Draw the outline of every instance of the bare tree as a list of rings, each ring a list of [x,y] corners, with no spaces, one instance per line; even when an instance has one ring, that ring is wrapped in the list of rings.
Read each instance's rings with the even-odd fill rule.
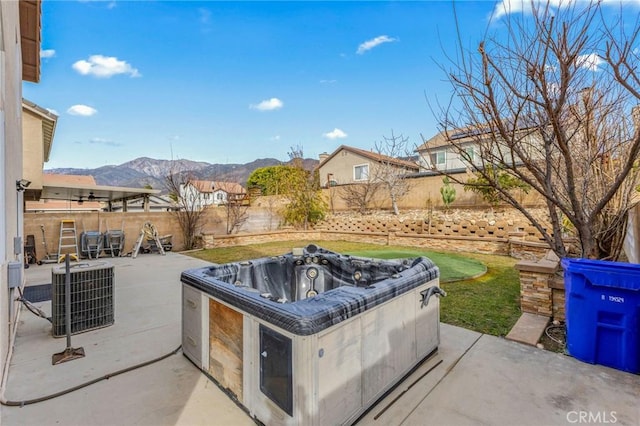
[[[389,196],[394,214],[399,215],[398,201],[410,191],[409,181],[405,179],[405,175],[413,168],[417,168],[417,165],[400,158],[409,154],[409,139],[402,136],[396,136],[392,129],[390,137],[383,136],[383,140],[375,143],[375,150],[376,154],[375,160],[369,169],[369,174],[365,180],[356,184],[347,185],[340,187],[340,195],[349,208],[353,209],[365,215],[373,205],[382,190]]]
[[[409,138],[402,135],[396,136],[392,129],[390,137],[383,136],[383,140],[376,143],[375,148],[380,157],[380,162],[373,169],[373,174],[370,178],[376,182],[380,182],[382,187],[387,191],[391,202],[393,211],[395,215],[399,215],[398,201],[410,191],[410,183],[405,177],[408,170],[402,166],[400,157],[406,156],[409,150]]]
[[[239,231],[242,226],[248,219],[248,209],[249,205],[248,198],[243,194],[228,194],[225,206],[227,219],[227,234],[231,234]]]
[[[274,218],[278,218],[278,207],[277,209],[278,199],[274,196],[266,196],[266,209],[268,217],[268,221],[267,228],[270,231],[274,229]]]
[[[449,105],[440,109],[441,133],[471,169],[496,191],[503,200],[522,212],[559,256],[567,256],[567,251],[562,236],[563,222],[570,221],[578,236],[580,257],[617,259],[621,251],[628,211],[633,205],[633,196],[638,179],[638,154],[640,150],[640,133],[633,121],[632,109],[640,99],[640,80],[637,44],[640,27],[635,13],[628,23],[621,12],[611,21],[611,10],[599,2],[562,2],[558,8],[551,5],[558,3],[531,1],[531,13],[512,13],[501,17],[501,25],[491,27],[495,32],[480,42],[476,53],[465,51],[461,42],[458,54],[447,73],[455,95]],[[544,198],[548,211],[551,226],[535,218],[519,200],[500,184],[492,167],[523,181]],[[468,149],[471,142],[479,156]],[[454,174],[451,179],[463,184]]]
[[[201,205],[198,195],[198,191],[194,190],[195,180],[191,175],[185,172],[171,172],[165,179],[165,185],[170,195],[178,205],[178,209],[172,212],[178,223],[183,237],[185,251],[195,248],[197,237],[205,223],[205,211]]]
[[[348,208],[355,210],[361,214],[367,214],[372,207],[372,204],[376,197],[382,187],[381,182],[370,179],[360,183],[341,186],[339,188],[340,196],[344,201]]]
[[[335,213],[335,205],[336,199],[338,196],[339,191],[335,184],[335,182],[328,184],[327,190],[328,188],[327,194],[328,192],[328,205],[329,209],[332,214]]]

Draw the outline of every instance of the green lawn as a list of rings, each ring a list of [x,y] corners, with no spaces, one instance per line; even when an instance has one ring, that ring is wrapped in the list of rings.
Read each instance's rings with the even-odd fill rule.
[[[409,258],[423,256],[427,257],[433,261],[440,269],[440,279],[441,283],[463,280],[483,275],[487,270],[485,264],[478,260],[470,258],[464,254],[456,253],[452,253],[436,252],[424,250],[394,248],[390,248],[386,246],[378,246],[378,249],[358,250],[351,250],[343,252],[351,255],[384,259]]]
[[[430,258],[440,268],[441,278],[441,287],[447,291],[448,296],[441,299],[441,321],[484,333],[500,336],[506,335],[519,317],[519,278],[514,266],[517,260],[505,256],[485,255],[469,253],[434,252],[413,247],[391,246],[352,242],[314,241],[316,245],[336,252],[360,256],[386,259],[423,256]],[[278,242],[204,250],[188,253],[192,256],[215,263],[224,263],[283,254],[291,251],[292,247],[303,247],[312,242]]]
[[[520,288],[518,272],[514,267],[518,260],[505,256],[475,254],[467,253],[466,256],[484,262],[487,266],[487,273],[479,278],[440,284],[447,293],[447,297],[441,299],[441,321],[447,323],[484,333],[499,336],[505,336],[511,329],[520,316]]]

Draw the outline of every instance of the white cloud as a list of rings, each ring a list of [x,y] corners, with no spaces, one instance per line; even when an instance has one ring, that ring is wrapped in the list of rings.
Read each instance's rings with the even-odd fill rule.
[[[279,141],[281,137],[279,136],[281,135],[277,135],[270,137],[269,140],[272,141]]]
[[[198,19],[200,23],[200,28],[201,32],[205,33],[209,33],[213,28],[211,20],[212,14],[210,10],[204,8],[200,8],[197,10],[198,14]]]
[[[67,113],[71,115],[84,116],[91,116],[97,113],[98,111],[90,106],[79,104],[70,107],[67,111]]]
[[[611,4],[615,6],[615,5],[626,4],[633,4],[640,5],[640,0],[601,0],[603,4]]]
[[[511,13],[516,13],[520,12],[524,9],[525,5],[523,0],[504,0],[497,3],[494,10],[493,15],[496,19],[500,18]]]
[[[95,137],[89,140],[90,145],[91,144],[97,144],[109,146],[115,146],[113,147],[121,146],[121,144],[107,139],[96,137]]]
[[[91,3],[106,4],[107,9],[111,9],[116,8],[117,4],[116,0],[111,0],[113,1],[108,2],[104,0],[78,0],[78,2],[83,3]]]
[[[576,58],[576,65],[583,68],[593,71],[599,71],[601,66],[605,61],[595,53],[581,55]]]
[[[497,19],[509,14],[523,12],[528,13],[532,13],[532,6],[535,4],[541,4],[544,8],[546,4],[546,0],[502,0],[497,3],[492,16]],[[548,0],[549,7],[554,7],[567,6],[576,1],[577,0]]]
[[[497,2],[492,14],[494,19],[498,19],[509,14],[522,12],[527,13],[532,13],[532,7],[546,7],[547,0],[502,0]],[[586,5],[590,4],[588,0],[548,0],[549,6],[554,8],[567,7],[581,1]],[[640,0],[599,0],[603,4],[617,6],[623,4],[640,5]]]
[[[40,58],[44,58],[43,59],[54,57],[56,52],[55,51],[54,49],[46,49],[40,51]]]
[[[252,109],[256,109],[262,111],[269,111],[276,110],[282,108],[284,104],[280,99],[276,98],[271,98],[267,100],[264,100],[257,104],[251,104],[250,107]]]
[[[348,135],[342,130],[338,128],[334,128],[334,130],[330,132],[326,133],[323,134],[323,137],[333,140],[336,139],[342,139],[347,137]]]
[[[367,51],[373,49],[381,44],[390,42],[394,42],[398,40],[397,38],[390,37],[386,35],[382,35],[366,41],[360,44],[356,52],[358,54],[363,54]]]
[[[46,110],[53,114],[57,116],[59,116],[59,114],[57,110],[49,108],[46,108]]]
[[[128,74],[132,77],[140,77],[141,75],[137,69],[133,68],[130,64],[115,57],[109,57],[101,55],[92,55],[86,60],[80,60],[74,63],[72,68],[82,75],[90,75],[101,78],[108,78],[114,75],[121,74]]]
[[[210,10],[203,8],[199,8],[198,11],[199,19],[202,24],[208,24],[210,23],[212,14]]]

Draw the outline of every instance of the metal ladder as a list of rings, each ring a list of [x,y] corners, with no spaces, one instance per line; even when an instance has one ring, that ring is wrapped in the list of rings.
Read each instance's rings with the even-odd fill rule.
[[[78,247],[75,219],[61,219],[58,253],[58,263],[61,263],[64,259],[66,254],[69,254],[71,259],[79,260],[78,255]],[[63,249],[72,249],[74,250],[71,252],[63,252]]]
[[[166,255],[155,227],[151,222],[148,221],[144,223],[139,236],[135,244],[134,249],[132,253],[132,258],[136,258],[143,243],[144,243],[145,239],[155,241],[158,248],[158,250],[161,255]]]

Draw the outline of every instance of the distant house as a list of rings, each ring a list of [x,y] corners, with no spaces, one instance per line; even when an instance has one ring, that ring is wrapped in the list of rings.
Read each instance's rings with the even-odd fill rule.
[[[331,154],[320,154],[320,163],[318,166],[320,178],[320,182],[323,187],[338,185],[360,183],[367,182],[372,177],[376,175],[376,168],[384,166],[389,166],[398,169],[399,172],[408,174],[418,172],[419,168],[417,163],[387,156],[381,154],[344,145],[342,145]]]
[[[429,170],[446,171],[452,173],[466,171],[470,166],[469,162],[459,154],[459,150],[453,148],[452,141],[456,141],[456,144],[466,151],[467,154],[474,164],[478,164],[479,157],[479,151],[477,139],[479,132],[470,128],[460,129],[440,132],[415,149],[419,155],[419,162],[421,170]]]
[[[494,135],[489,129],[478,127],[464,127],[440,132],[419,146],[416,151],[419,155],[419,162],[421,170],[453,173],[464,172],[473,166],[481,166],[483,162],[481,156],[483,152],[492,152],[496,158],[502,158],[504,162],[510,163],[511,151],[508,144],[497,142]],[[542,146],[538,133],[524,126],[517,129],[514,136],[518,138],[523,146],[529,146],[531,150],[528,154],[534,157],[539,156],[544,159],[544,152],[538,148]],[[515,164],[521,164],[520,160],[516,157]],[[484,159],[489,162],[488,155]],[[465,151],[465,155],[460,154]]]
[[[247,194],[245,189],[238,183],[232,182],[194,180],[180,186],[180,194],[183,199],[187,201],[188,206],[193,209],[201,209],[208,206],[216,206],[225,205],[230,202],[237,202],[245,199]]]

